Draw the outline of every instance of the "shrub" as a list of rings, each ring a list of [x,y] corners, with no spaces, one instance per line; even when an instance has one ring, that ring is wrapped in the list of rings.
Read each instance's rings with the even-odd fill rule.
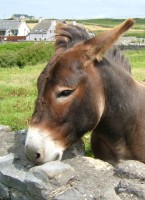
[[[17,62],[16,53],[11,52],[7,52],[5,53],[1,53],[0,56],[0,67],[4,67],[3,68],[15,66],[17,65]]]
[[[17,60],[17,64],[19,67],[23,67],[27,64],[31,65],[35,65],[39,63],[45,62],[49,60],[53,53],[53,46],[50,42],[49,44],[43,43],[37,43],[25,49],[22,49],[22,50],[18,52]]]
[[[23,49],[33,45],[35,43],[33,42],[23,42],[15,43],[9,42],[11,43],[8,43],[0,45],[0,52],[12,51],[15,52],[21,50],[19,49]]]
[[[9,49],[13,49],[12,51],[8,50],[7,49],[9,48],[6,48],[6,51],[0,51],[0,67],[8,67],[17,66],[21,68],[25,66],[26,65],[35,65],[40,63],[47,62],[53,54],[54,52],[54,47],[53,43],[47,43],[41,42],[43,43],[33,43],[33,45],[30,45],[26,47],[26,45],[22,46],[24,47],[22,49],[21,42],[17,51],[16,52],[16,48],[14,52],[14,48],[11,47],[14,45],[10,44],[12,45]]]

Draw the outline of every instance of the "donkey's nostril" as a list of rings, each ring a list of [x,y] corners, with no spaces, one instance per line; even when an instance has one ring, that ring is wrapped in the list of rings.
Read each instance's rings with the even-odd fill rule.
[[[40,157],[40,153],[36,153],[36,159],[39,159]]]
[[[57,153],[54,158],[54,162],[56,160],[59,160],[60,156],[59,153]]]
[[[25,152],[28,158],[32,161],[36,163],[40,162],[41,157],[43,156],[42,152],[39,152],[41,151],[36,148],[37,147],[26,145],[25,148]]]

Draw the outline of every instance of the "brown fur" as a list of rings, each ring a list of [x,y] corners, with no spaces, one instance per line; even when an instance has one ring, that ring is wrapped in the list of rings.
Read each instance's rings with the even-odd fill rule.
[[[133,20],[129,19],[117,27],[94,38],[90,38],[86,31],[76,27],[64,25],[59,25],[57,29],[56,44],[56,51],[54,56],[40,75],[38,82],[38,96],[34,112],[31,123],[32,126],[42,126],[47,130],[51,131],[54,140],[59,140],[61,145],[68,147],[89,131],[93,131],[91,140],[93,153],[98,158],[115,163],[122,159],[136,159],[145,162],[145,125],[144,121],[145,117],[145,86],[134,80],[130,73],[130,66],[128,62],[116,48],[110,49],[113,44],[120,36],[124,32],[130,28],[133,24]],[[75,35],[75,40],[73,40],[73,35]]]

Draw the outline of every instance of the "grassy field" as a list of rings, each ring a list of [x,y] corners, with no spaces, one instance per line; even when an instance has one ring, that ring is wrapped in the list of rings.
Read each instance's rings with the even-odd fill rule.
[[[99,32],[101,32],[116,26],[117,25],[124,21],[126,19],[119,19],[105,18],[107,19],[103,18],[105,19],[93,19],[83,20],[79,20],[78,22],[84,25],[85,28],[95,33],[96,35]],[[132,29],[130,29],[126,34],[125,32],[125,36],[134,36],[138,38],[145,38],[145,19],[143,18],[135,18],[135,23]]]
[[[125,20],[126,19],[116,19],[108,18],[105,18],[101,19],[92,19],[80,20],[77,22],[85,24],[99,25],[103,27],[109,27],[111,28],[117,25]],[[145,18],[134,18],[135,22],[134,29],[138,29],[139,30],[145,29]]]
[[[144,50],[134,51],[127,51],[126,54],[130,61],[130,63],[132,67],[132,73],[134,78],[138,80],[145,80],[145,48]]]
[[[31,115],[36,97],[37,92],[36,88],[36,84],[38,76],[44,67],[46,65],[44,64],[34,66],[30,67],[31,66],[26,66],[25,68],[21,69],[17,67],[9,68],[0,68],[0,120],[0,124],[8,125],[12,127],[13,130],[17,130],[21,129],[26,128]]]

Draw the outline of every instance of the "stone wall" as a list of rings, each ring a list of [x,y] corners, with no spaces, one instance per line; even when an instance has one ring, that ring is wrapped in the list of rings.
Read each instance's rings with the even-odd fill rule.
[[[121,50],[134,50],[145,49],[145,38],[129,37],[122,37],[116,42],[116,46],[117,44]]]
[[[53,161],[40,166],[35,166],[24,156],[24,146],[26,134],[26,131],[12,132],[10,127],[0,126],[0,138],[1,142],[0,151],[0,199],[3,200],[71,200],[130,200],[145,199],[145,165],[137,161],[125,161],[120,163],[115,167],[114,167],[107,163],[100,160],[83,156],[84,150],[84,144],[80,141],[64,153],[64,156],[61,162],[57,161]]]

